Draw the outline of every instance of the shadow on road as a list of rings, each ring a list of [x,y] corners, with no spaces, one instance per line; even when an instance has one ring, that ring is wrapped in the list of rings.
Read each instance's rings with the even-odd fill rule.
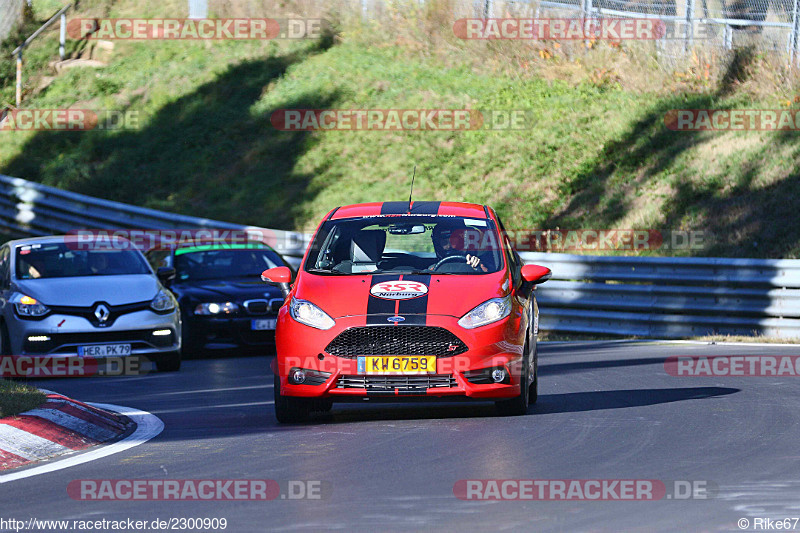
[[[707,399],[737,393],[740,389],[720,387],[687,387],[685,388],[651,389],[617,390],[541,395],[533,411],[537,414],[555,414],[647,406],[689,400]]]
[[[577,372],[601,368],[611,368],[648,365],[658,365],[663,367],[665,357],[649,357],[647,358],[615,359],[616,360],[599,360],[565,363],[550,364],[540,363],[539,370],[540,374],[544,376],[555,374],[563,374],[573,372]]]

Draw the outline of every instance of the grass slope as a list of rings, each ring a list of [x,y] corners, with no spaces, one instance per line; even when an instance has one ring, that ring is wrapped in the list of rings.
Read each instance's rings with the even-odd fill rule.
[[[0,172],[91,195],[164,210],[283,229],[309,229],[334,205],[365,201],[405,199],[412,167],[417,164],[416,199],[469,200],[494,205],[511,228],[646,228],[706,230],[715,236],[705,249],[683,252],[698,255],[769,257],[799,257],[800,225],[793,223],[800,194],[797,166],[800,150],[796,133],[738,132],[673,133],[664,126],[665,112],[677,108],[779,108],[795,86],[788,82],[780,92],[748,90],[748,80],[778,72],[761,58],[745,51],[722,63],[716,76],[694,68],[654,85],[652,78],[665,75],[649,64],[646,52],[637,64],[632,50],[607,48],[576,52],[545,43],[546,49],[505,48],[501,45],[456,42],[438,25],[439,33],[419,30],[433,17],[413,12],[395,16],[394,26],[350,25],[332,42],[141,42],[117,42],[113,63],[101,70],[70,70],[24,103],[27,108],[65,107],[131,110],[141,113],[139,130],[59,133],[0,133]],[[466,108],[483,109],[529,109],[534,119],[531,129],[515,131],[418,132],[280,132],[270,125],[270,113],[282,108]],[[125,10],[125,1],[110,7],[98,0],[81,9]],[[33,57],[47,57],[45,50],[30,50]],[[388,27],[406,28],[389,34]]]
[[[46,401],[46,395],[37,389],[21,383],[0,379],[0,418],[12,416],[37,408]]]

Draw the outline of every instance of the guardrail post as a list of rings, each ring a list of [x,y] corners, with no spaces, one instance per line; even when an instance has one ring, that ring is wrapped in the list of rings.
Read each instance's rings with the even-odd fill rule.
[[[733,29],[730,24],[725,24],[723,48],[728,50],[732,49],[732,37]]]
[[[593,17],[592,13],[593,7],[592,0],[582,0],[582,12],[583,18],[582,25],[585,30],[587,23],[587,19],[591,19]],[[590,43],[589,39],[584,40],[584,45],[588,47]]]
[[[16,98],[15,100],[17,108],[21,106],[22,88],[22,58],[23,48],[21,47],[18,51],[16,61]]]
[[[794,0],[793,7],[792,28],[790,54],[790,65],[794,66],[796,61],[798,58],[798,51],[800,48],[799,36],[800,38],[800,21],[798,21],[798,0]]]
[[[66,14],[62,12],[60,20],[60,36],[59,53],[61,60],[65,60],[65,51],[66,29]]]
[[[685,46],[685,50],[688,51],[691,47],[693,43],[693,38],[694,6],[694,0],[686,0],[686,29]]]
[[[207,0],[189,0],[189,19],[206,19],[208,16],[208,4]]]

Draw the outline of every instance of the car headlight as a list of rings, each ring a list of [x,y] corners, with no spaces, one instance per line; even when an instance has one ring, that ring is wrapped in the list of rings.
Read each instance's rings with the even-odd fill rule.
[[[175,308],[176,304],[175,300],[171,293],[163,289],[161,289],[150,303],[150,307],[155,311],[161,313],[169,311]]]
[[[14,293],[10,299],[10,302],[14,304],[17,312],[21,317],[40,317],[45,315],[50,311],[48,307],[35,299],[29,296],[17,293]]]
[[[501,298],[493,298],[477,306],[462,317],[458,322],[459,325],[467,329],[471,329],[498,321],[510,315],[511,309],[511,295]]]
[[[202,303],[196,306],[194,310],[194,315],[204,315],[204,316],[224,314],[229,314],[237,312],[239,308],[238,305],[232,302],[212,302],[210,303]]]
[[[289,309],[291,317],[301,323],[318,329],[325,330],[329,329],[334,326],[335,322],[332,318],[313,303],[303,300],[292,298]]]

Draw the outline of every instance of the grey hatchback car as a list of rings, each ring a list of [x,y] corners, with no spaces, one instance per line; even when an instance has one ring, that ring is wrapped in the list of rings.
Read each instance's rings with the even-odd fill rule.
[[[141,355],[154,362],[159,371],[175,371],[181,367],[181,321],[177,300],[160,282],[174,275],[173,269],[159,269],[158,278],[140,251],[131,246],[127,249],[104,249],[81,242],[74,236],[51,236],[10,241],[0,246],[0,355],[109,358]]]

